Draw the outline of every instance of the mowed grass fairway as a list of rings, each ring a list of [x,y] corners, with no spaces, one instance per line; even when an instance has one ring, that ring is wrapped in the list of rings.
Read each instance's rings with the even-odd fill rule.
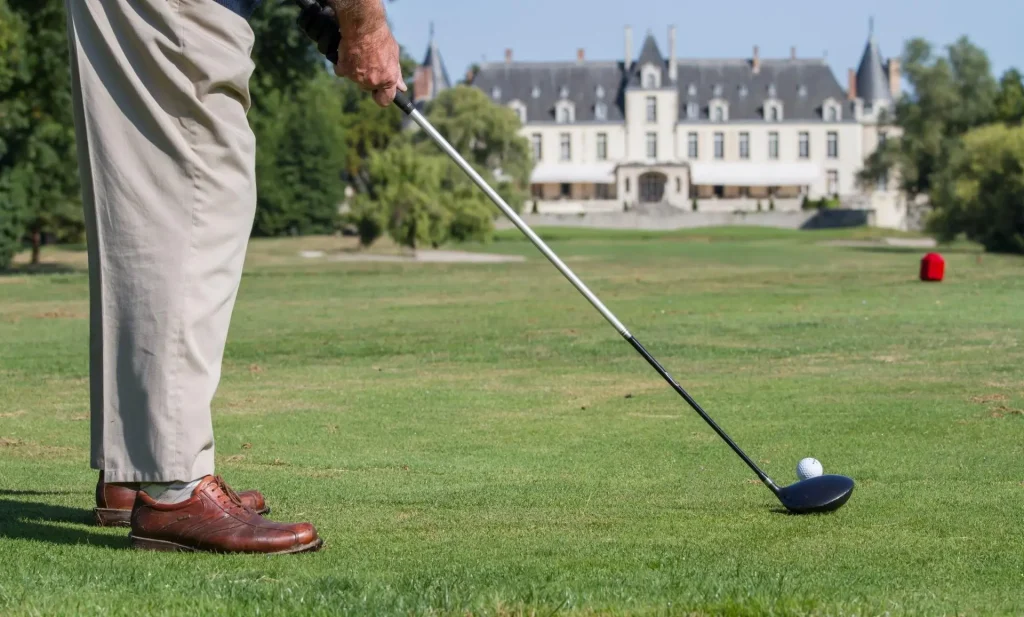
[[[311,520],[327,541],[321,553],[282,557],[183,555],[131,551],[124,530],[90,526],[95,473],[88,468],[87,287],[83,253],[44,253],[80,269],[59,274],[0,276],[0,614],[135,615],[474,614],[983,615],[1024,613],[1024,259],[977,254],[968,248],[947,251],[947,281],[936,285],[916,281],[921,251],[826,246],[825,240],[883,235],[879,232],[792,232],[728,229],[666,234],[551,231],[549,243],[733,438],[780,483],[793,482],[797,460],[810,455],[859,483],[850,502],[836,514],[789,516],[735,455],[517,231],[503,232],[498,243],[474,250],[524,255],[524,264],[353,263],[298,257],[307,247],[338,251],[341,239],[253,241],[237,306],[214,410],[219,470],[235,488],[264,490],[277,520]]]

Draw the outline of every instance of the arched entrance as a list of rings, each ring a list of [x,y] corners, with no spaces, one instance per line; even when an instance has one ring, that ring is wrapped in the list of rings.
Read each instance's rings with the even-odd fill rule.
[[[667,182],[667,175],[657,172],[648,172],[639,176],[638,180],[639,196],[640,203],[657,203],[663,201],[665,192],[665,186]]]

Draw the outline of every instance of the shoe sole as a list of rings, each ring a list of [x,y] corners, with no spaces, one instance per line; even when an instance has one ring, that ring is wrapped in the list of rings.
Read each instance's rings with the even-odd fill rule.
[[[144,538],[139,537],[129,534],[129,539],[134,549],[167,552],[201,552],[224,553],[240,553],[274,555],[293,554],[318,551],[324,544],[323,539],[319,538],[313,542],[284,550],[271,552],[253,551],[224,551],[213,549],[200,549],[168,541]]]
[[[130,527],[130,522],[131,510],[102,508],[94,508],[94,516],[96,525],[102,527]],[[262,516],[268,515],[271,511],[270,507],[266,507],[256,513]]]

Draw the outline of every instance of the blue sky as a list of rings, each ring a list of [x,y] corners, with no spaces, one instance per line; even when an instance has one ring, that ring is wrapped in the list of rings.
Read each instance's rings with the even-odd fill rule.
[[[941,47],[964,35],[987,51],[997,76],[1011,65],[1024,69],[1024,40],[1019,32],[1024,20],[1024,0],[704,0],[700,1],[656,0],[398,0],[387,5],[397,39],[419,61],[425,52],[431,20],[435,23],[436,37],[451,78],[457,81],[473,61],[501,61],[509,47],[517,60],[575,60],[577,48],[584,48],[588,59],[620,60],[624,53],[624,25],[633,27],[634,59],[648,29],[653,32],[663,52],[667,54],[667,27],[675,24],[679,57],[749,57],[756,43],[763,57],[788,57],[792,45],[800,57],[821,57],[825,55],[837,79],[845,86],[847,68],[856,68],[867,37],[869,17],[874,16],[874,31],[884,57],[898,56],[906,39],[919,35]]]

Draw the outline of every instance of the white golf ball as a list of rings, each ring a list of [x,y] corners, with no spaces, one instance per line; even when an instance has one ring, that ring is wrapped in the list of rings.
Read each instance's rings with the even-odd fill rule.
[[[797,466],[796,471],[797,476],[800,480],[804,480],[822,475],[823,473],[823,468],[821,463],[815,458],[808,457],[800,460]]]

